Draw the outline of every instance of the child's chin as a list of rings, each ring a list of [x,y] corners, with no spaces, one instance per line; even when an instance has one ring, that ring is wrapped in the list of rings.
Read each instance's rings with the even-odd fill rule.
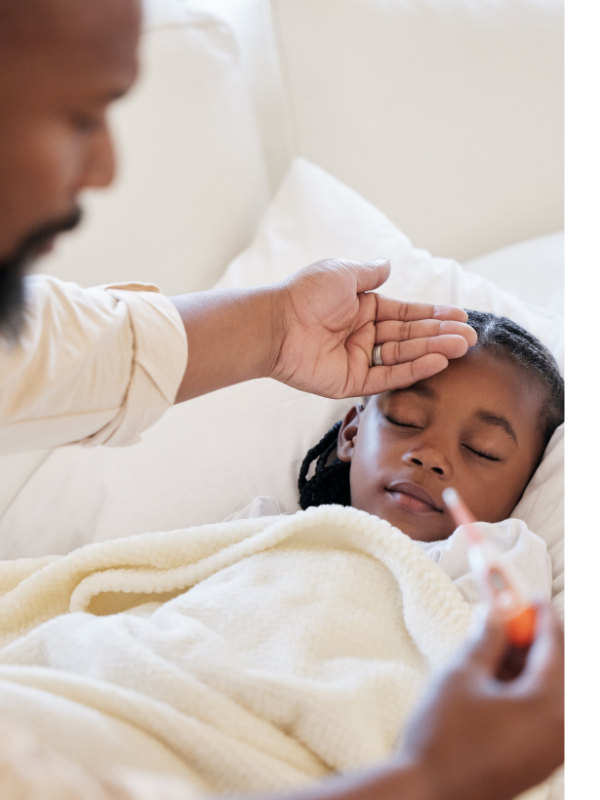
[[[428,525],[426,521],[415,520],[395,515],[387,515],[383,518],[410,538],[417,541],[430,542],[444,540],[451,536],[452,530],[447,531],[444,526],[438,526]]]

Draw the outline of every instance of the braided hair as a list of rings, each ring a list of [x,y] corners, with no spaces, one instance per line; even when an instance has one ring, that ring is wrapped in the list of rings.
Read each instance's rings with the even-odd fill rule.
[[[478,339],[475,349],[490,349],[498,356],[511,360],[521,366],[525,372],[546,391],[540,421],[543,444],[540,454],[540,459],[554,431],[564,420],[564,382],[554,358],[548,349],[533,335],[509,319],[485,312],[467,310],[469,324],[476,331]],[[323,504],[350,505],[350,463],[341,461],[337,456],[338,435],[343,421],[338,421],[306,455],[301,466],[298,483],[300,505],[302,509]],[[315,470],[311,479],[306,478],[311,466],[316,459]]]

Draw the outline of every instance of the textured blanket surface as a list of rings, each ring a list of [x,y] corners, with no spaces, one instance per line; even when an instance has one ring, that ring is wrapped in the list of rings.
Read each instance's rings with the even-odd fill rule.
[[[429,671],[446,659],[466,634],[471,609],[447,576],[416,544],[386,522],[351,508],[319,507],[290,516],[243,520],[172,532],[133,537],[84,547],[64,557],[0,563],[0,712],[17,717],[50,746],[90,768],[116,767],[160,772],[185,778],[204,790],[253,792],[297,785],[339,770],[353,769],[388,755]]]

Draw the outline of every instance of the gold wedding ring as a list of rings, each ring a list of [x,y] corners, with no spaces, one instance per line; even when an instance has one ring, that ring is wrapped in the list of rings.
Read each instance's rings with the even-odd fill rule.
[[[373,348],[372,357],[372,366],[383,366],[382,353],[382,345],[378,344]]]

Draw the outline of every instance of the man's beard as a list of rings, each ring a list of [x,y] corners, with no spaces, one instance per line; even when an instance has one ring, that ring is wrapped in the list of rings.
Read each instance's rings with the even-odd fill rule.
[[[23,324],[26,301],[25,292],[24,277],[43,247],[59,233],[73,229],[79,224],[82,216],[81,209],[77,208],[69,216],[40,227],[27,236],[18,247],[12,256],[4,260],[0,260],[0,335],[12,340],[17,338]]]

